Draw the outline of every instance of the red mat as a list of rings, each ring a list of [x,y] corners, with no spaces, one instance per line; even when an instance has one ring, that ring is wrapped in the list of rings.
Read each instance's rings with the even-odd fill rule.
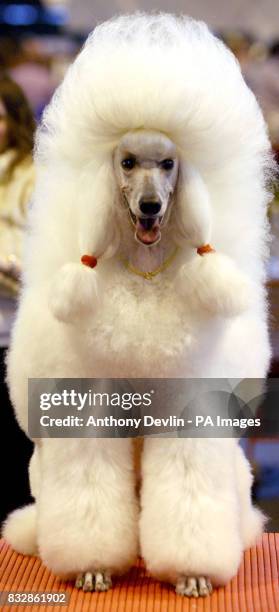
[[[71,582],[62,582],[42,565],[38,558],[25,556],[15,553],[4,541],[0,539],[0,591],[13,591],[68,592],[70,597],[68,605],[12,605],[2,607],[3,612],[21,610],[27,612],[59,611],[92,612],[279,612],[279,590],[278,585],[279,553],[279,534],[265,534],[260,544],[256,547],[247,551],[237,577],[232,580],[225,588],[216,589],[211,596],[204,598],[186,598],[176,595],[172,587],[166,584],[161,584],[148,576],[141,561],[126,576],[114,580],[114,587],[106,593],[84,593],[76,589]]]

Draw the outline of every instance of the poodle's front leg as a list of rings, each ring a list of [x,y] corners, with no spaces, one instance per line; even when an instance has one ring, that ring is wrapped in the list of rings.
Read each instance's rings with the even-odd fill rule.
[[[106,590],[111,584],[111,575],[125,572],[136,560],[138,549],[138,511],[133,470],[133,461],[131,441],[127,439],[42,439],[40,447],[40,461],[41,483],[37,498],[38,534],[38,543],[39,553],[44,563],[55,573],[64,579],[76,579],[76,586],[85,590]]]
[[[140,520],[140,532],[141,550],[148,569],[154,576],[173,583],[178,593],[190,596],[206,595],[211,592],[211,585],[223,585],[237,573],[243,549],[241,537],[239,507],[235,466],[236,442],[230,439],[158,439],[150,438],[145,440],[143,460],[142,510]]]

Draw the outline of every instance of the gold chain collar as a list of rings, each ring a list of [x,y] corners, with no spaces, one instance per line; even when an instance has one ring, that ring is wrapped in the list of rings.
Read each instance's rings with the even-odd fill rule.
[[[170,266],[177,254],[180,247],[176,247],[175,249],[169,257],[163,262],[161,266],[160,266],[154,270],[149,272],[145,272],[135,267],[126,260],[122,259],[122,261],[127,270],[134,274],[142,277],[147,280],[151,280]]]

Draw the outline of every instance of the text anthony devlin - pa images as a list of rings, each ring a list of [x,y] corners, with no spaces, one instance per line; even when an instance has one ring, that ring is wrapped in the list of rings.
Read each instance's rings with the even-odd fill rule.
[[[99,427],[131,427],[137,429],[141,426],[146,428],[151,427],[168,428],[185,428],[189,425],[199,428],[215,427],[220,428],[224,427],[229,428],[234,427],[243,429],[249,427],[260,427],[261,423],[260,418],[224,418],[219,415],[214,417],[208,416],[197,415],[192,419],[187,419],[171,415],[165,418],[156,418],[151,415],[145,415],[141,418],[117,418],[110,416],[102,418],[95,418],[94,416],[90,416],[86,422],[86,426]]]
[[[111,415],[100,418],[90,415],[87,420],[80,417],[68,415],[62,418],[52,417],[43,414],[40,419],[40,425],[43,427],[91,427],[95,428],[114,427],[129,427],[137,429],[141,426],[148,428],[148,427],[185,428],[189,425],[193,426],[199,429],[204,428],[229,428],[234,427],[243,429],[249,427],[260,427],[262,421],[258,418],[224,418],[219,415],[212,417],[213,416],[196,415],[191,419],[179,418],[174,415],[164,418],[156,418],[151,415],[145,415],[140,418],[116,418]]]

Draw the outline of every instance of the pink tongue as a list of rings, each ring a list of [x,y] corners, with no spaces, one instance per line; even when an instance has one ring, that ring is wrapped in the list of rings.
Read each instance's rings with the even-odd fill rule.
[[[136,235],[138,239],[142,242],[146,244],[151,244],[157,240],[160,232],[159,224],[159,220],[156,220],[153,226],[148,230],[144,228],[141,224],[139,220],[137,220],[136,225]]]

